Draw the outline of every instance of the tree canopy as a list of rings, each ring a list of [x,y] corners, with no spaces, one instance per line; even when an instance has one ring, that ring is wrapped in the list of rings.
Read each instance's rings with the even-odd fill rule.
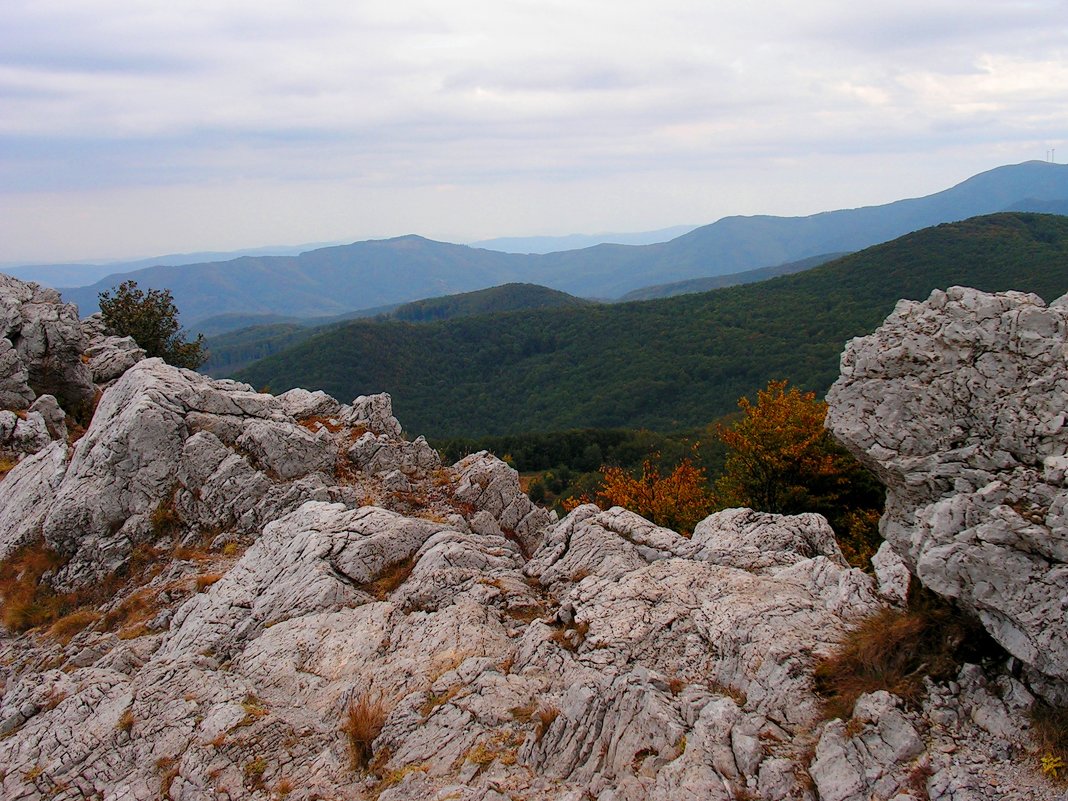
[[[159,357],[172,365],[194,369],[203,363],[207,355],[203,348],[203,336],[199,335],[194,341],[187,341],[178,319],[179,314],[170,291],[166,289],[151,289],[146,293],[138,288],[136,281],[128,279],[113,290],[104,291],[99,294],[99,305],[106,326],[121,336],[131,336],[148,355]]]

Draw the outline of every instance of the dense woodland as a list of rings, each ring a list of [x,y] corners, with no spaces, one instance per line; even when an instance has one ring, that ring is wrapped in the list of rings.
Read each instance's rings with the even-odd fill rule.
[[[901,298],[924,299],[932,289],[962,284],[989,291],[1013,289],[1034,292],[1050,300],[1068,291],[1068,217],[1010,212],[926,229],[795,275],[705,293],[634,303],[526,311],[460,318],[425,324],[357,321],[332,329],[248,367],[238,377],[276,392],[296,386],[320,388],[342,399],[380,390],[393,394],[395,412],[411,434],[424,433],[433,440],[581,428],[644,428],[667,431],[699,427],[734,410],[739,397],[752,394],[772,379],[788,379],[793,385],[822,395],[838,374],[838,357],[847,339],[873,331]]]

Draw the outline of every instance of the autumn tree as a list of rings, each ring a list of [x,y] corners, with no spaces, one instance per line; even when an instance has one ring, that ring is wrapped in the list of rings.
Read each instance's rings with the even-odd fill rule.
[[[723,472],[715,482],[714,491],[717,508],[745,506],[762,511],[790,514],[811,511],[827,516],[849,561],[865,565],[879,543],[877,524],[883,501],[883,490],[875,480],[824,428],[827,406],[811,392],[802,392],[795,387],[787,389],[787,381],[772,381],[758,393],[755,405],[746,396],[739,400],[741,416],[732,426],[717,425],[717,434],[728,450]]]
[[[640,475],[634,476],[621,467],[603,465],[601,486],[593,500],[603,508],[621,506],[642,516],[658,525],[673,529],[688,536],[696,524],[711,512],[712,499],[704,469],[694,465],[691,459],[686,458],[674,467],[670,473],[663,475],[652,459],[645,459]],[[572,508],[582,502],[590,502],[589,498],[584,496],[564,505]]]
[[[131,336],[149,356],[157,356],[175,366],[195,369],[203,363],[207,356],[203,348],[203,335],[198,335],[194,341],[187,341],[178,321],[178,313],[170,290],[151,289],[146,293],[138,288],[136,281],[130,280],[124,282],[116,289],[99,293],[99,306],[106,326],[121,336]]]

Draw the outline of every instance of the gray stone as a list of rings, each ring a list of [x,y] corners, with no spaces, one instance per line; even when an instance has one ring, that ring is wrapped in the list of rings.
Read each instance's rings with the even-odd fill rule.
[[[1061,461],[1068,450],[1066,355],[1068,304],[1063,299],[1048,307],[1036,296],[1013,292],[990,294],[955,286],[920,303],[902,301],[875,334],[851,341],[842,357],[842,374],[829,393],[828,427],[887,484],[889,492],[881,530],[888,544],[925,586],[974,612],[998,642],[1035,671],[1064,688],[1068,675],[1068,498]]]

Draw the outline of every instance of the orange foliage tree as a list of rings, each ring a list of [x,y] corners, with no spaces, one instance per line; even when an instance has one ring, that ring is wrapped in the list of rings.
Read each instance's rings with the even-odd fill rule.
[[[823,513],[834,528],[846,556],[852,563],[865,566],[878,544],[877,524],[884,494],[875,479],[823,428],[828,406],[813,393],[787,387],[787,381],[770,381],[765,389],[758,391],[756,404],[744,397],[738,402],[743,416],[731,426],[717,425],[717,434],[729,450],[724,469],[714,485],[716,508],[746,506],[762,511],[790,514],[811,511]]]
[[[633,476],[620,467],[602,466],[602,484],[594,501],[603,508],[621,506],[639,514],[658,525],[673,529],[687,536],[697,523],[709,514],[712,508],[712,499],[704,469],[697,466],[688,458],[683,460],[668,475],[663,475],[651,459],[645,459],[640,476]],[[584,496],[565,505],[571,508],[591,499]]]

